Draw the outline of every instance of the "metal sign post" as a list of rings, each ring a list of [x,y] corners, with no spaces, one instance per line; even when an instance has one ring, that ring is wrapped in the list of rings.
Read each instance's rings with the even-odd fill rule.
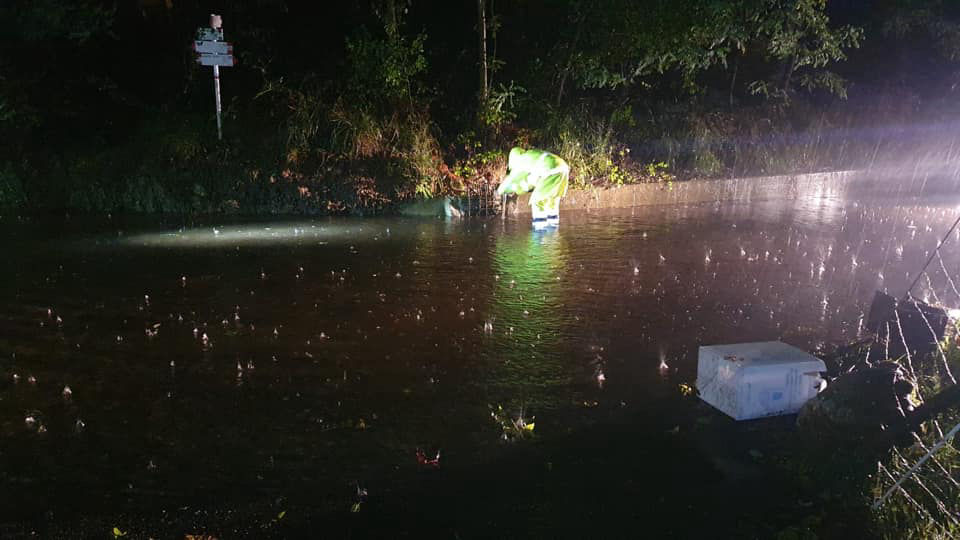
[[[222,140],[222,131],[221,108],[220,80],[219,75],[219,65],[213,65],[215,97],[216,114],[218,133],[218,140]]]
[[[236,65],[231,44],[223,41],[222,17],[211,13],[210,28],[199,28],[193,47],[198,56],[196,61],[202,65],[213,67],[218,140],[222,140],[221,102],[219,69],[221,66],[230,67]]]

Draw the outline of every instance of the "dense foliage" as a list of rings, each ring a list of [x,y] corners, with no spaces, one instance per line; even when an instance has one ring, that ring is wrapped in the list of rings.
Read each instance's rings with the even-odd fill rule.
[[[480,191],[503,171],[505,150],[516,144],[543,146],[569,158],[576,185],[672,180],[677,177],[761,174],[857,165],[877,157],[877,148],[904,144],[903,134],[873,128],[940,117],[960,74],[960,9],[942,0],[835,0],[591,0],[437,3],[414,0],[372,0],[356,3],[304,3],[281,0],[230,3],[171,0],[11,0],[0,5],[0,177],[0,206],[41,210],[172,212],[318,212],[380,209],[406,197]],[[216,141],[210,70],[196,65],[189,42],[211,12],[221,13],[241,65],[223,70],[225,139]]]

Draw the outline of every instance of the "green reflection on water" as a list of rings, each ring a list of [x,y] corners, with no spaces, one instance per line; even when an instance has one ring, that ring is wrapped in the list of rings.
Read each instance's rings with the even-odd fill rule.
[[[494,272],[500,276],[495,282],[490,312],[497,337],[491,353],[498,366],[492,375],[491,392],[516,407],[523,406],[529,409],[555,408],[570,399],[562,388],[570,385],[574,375],[570,361],[563,353],[565,320],[561,310],[563,301],[560,278],[565,263],[567,250],[563,235],[555,227],[542,230],[534,230],[526,234],[498,235],[495,241],[492,264]]]

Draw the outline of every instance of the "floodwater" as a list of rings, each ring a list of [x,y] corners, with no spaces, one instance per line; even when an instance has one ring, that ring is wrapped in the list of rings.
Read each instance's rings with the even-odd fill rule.
[[[559,228],[536,231],[524,220],[481,218],[458,221],[386,219],[224,223],[153,223],[110,221],[5,222],[0,229],[5,259],[0,265],[0,522],[41,531],[52,522],[146,514],[159,523],[168,512],[218,507],[239,508],[264,499],[279,512],[287,500],[313,498],[318,506],[358,510],[352,505],[403,491],[403,483],[424,482],[414,452],[440,453],[439,473],[483,466],[520,447],[585,430],[613,408],[640,411],[695,380],[698,345],[779,339],[809,350],[856,338],[875,289],[901,295],[954,219],[960,201],[940,199],[847,201],[835,198],[659,207],[565,215]],[[914,293],[931,301],[960,304],[951,276],[960,268],[960,249],[945,249]],[[535,424],[519,441],[504,441],[504,428],[490,415],[502,407],[501,417]],[[658,428],[641,424],[631,426],[639,434]],[[596,456],[607,450],[585,446]]]

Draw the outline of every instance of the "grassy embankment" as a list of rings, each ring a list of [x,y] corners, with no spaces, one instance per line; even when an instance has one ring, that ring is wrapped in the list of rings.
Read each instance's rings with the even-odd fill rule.
[[[494,187],[505,170],[505,155],[513,145],[547,148],[566,158],[572,167],[573,187],[603,186],[731,176],[778,174],[861,167],[916,150],[924,143],[920,120],[895,108],[841,101],[822,106],[796,99],[789,105],[764,103],[731,111],[724,107],[652,104],[608,109],[585,102],[564,109],[527,102],[515,106],[503,101],[490,104],[481,122],[442,130],[427,105],[408,98],[386,101],[349,99],[344,95],[327,100],[321,88],[268,83],[254,98],[225,107],[225,139],[218,143],[211,113],[166,110],[149,115],[127,134],[73,141],[60,152],[38,147],[29,149],[19,163],[9,160],[0,167],[0,207],[27,212],[63,211],[76,212],[299,214],[385,212],[399,202],[418,197],[476,194]],[[933,132],[942,153],[950,152],[950,142]]]

